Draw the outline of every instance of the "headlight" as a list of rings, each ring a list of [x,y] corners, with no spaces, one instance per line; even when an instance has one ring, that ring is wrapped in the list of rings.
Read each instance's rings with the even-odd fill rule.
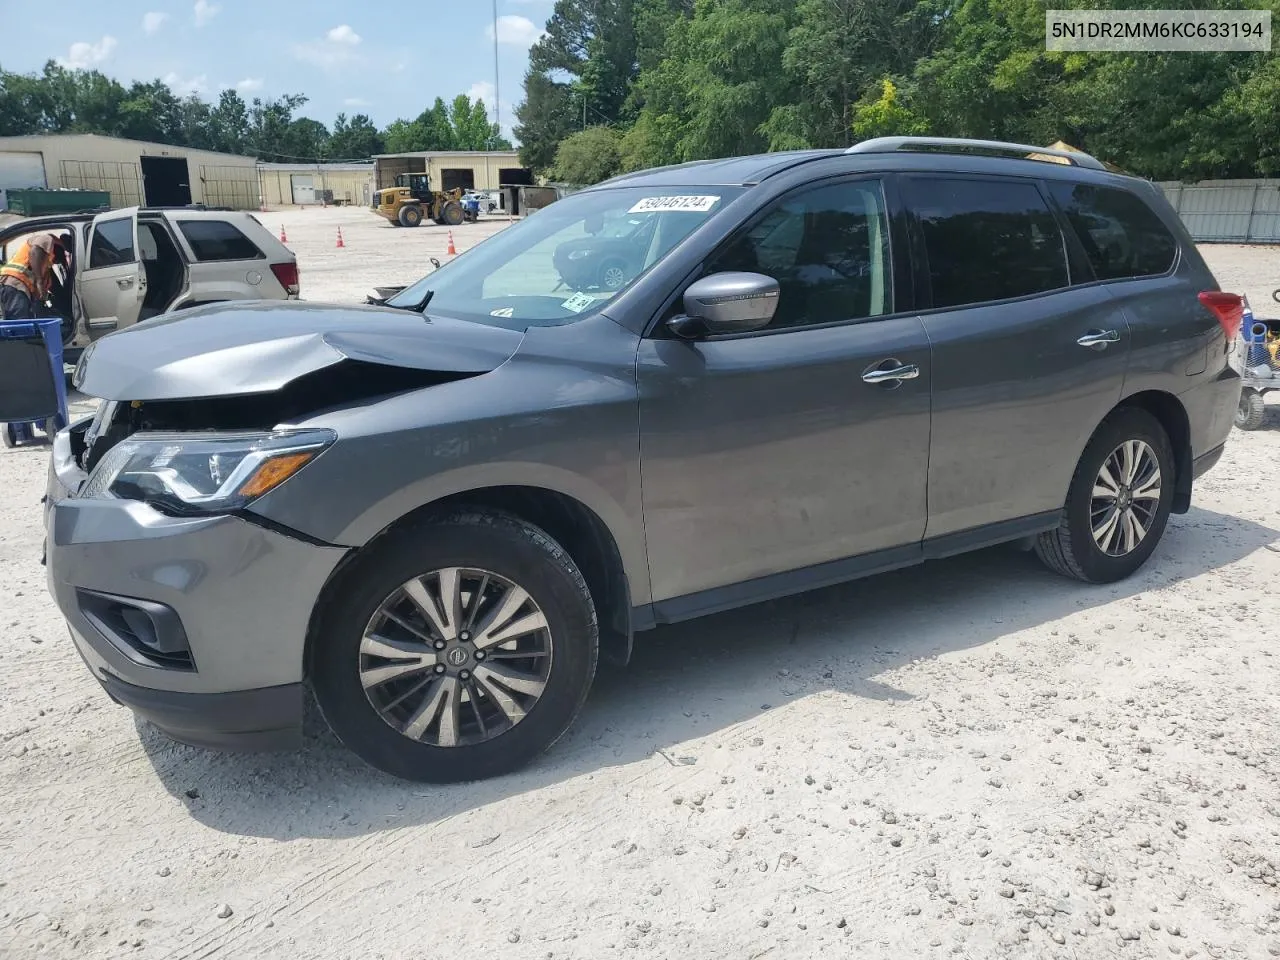
[[[570,251],[567,257],[571,261],[581,260],[589,256],[591,251],[583,249]]]
[[[309,430],[289,432],[197,435],[173,433],[138,433],[117,444],[103,457],[78,495],[84,499],[116,498],[145,501],[182,513],[225,512],[238,509],[283,483],[330,445],[337,437],[329,430]]]

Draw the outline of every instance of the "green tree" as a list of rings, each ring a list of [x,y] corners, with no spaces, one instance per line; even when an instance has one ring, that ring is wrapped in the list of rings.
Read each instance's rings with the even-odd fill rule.
[[[334,159],[364,160],[383,151],[383,141],[382,136],[370,118],[364,114],[357,114],[348,119],[345,113],[339,113],[336,118],[328,145],[328,155]]]
[[[557,181],[568,184],[585,186],[597,183],[615,175],[621,169],[620,138],[617,132],[605,126],[596,126],[570,135],[559,145],[551,175]]]
[[[582,126],[574,107],[572,89],[568,84],[555,81],[543,73],[530,69],[525,76],[525,99],[515,110],[517,123],[513,132],[521,144],[520,153],[521,161],[526,167],[545,172],[553,165],[558,145],[563,139]]]
[[[852,135],[858,140],[884,136],[918,136],[928,133],[928,123],[898,101],[897,87],[891,79],[886,78],[881,81],[878,96],[869,95],[856,105],[850,125]]]

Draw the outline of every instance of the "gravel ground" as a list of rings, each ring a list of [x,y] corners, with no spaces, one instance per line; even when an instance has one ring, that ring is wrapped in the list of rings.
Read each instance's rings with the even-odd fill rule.
[[[491,953],[513,958],[596,958],[640,951],[654,957],[1280,957],[1280,713],[1280,672],[1273,649],[1279,603],[1267,598],[1280,573],[1280,432],[1274,410],[1266,430],[1234,434],[1223,462],[1198,485],[1194,510],[1172,521],[1164,543],[1140,575],[1115,587],[1084,587],[1051,576],[1031,556],[1001,548],[646,634],[630,670],[604,674],[575,729],[529,771],[485,783],[445,788],[403,784],[363,768],[313,720],[299,754],[227,756],[173,745],[111,704],[83,668],[44,589],[39,512],[47,452],[0,452],[0,575],[11,591],[0,616],[0,958],[398,958]],[[284,216],[307,297],[359,301],[370,285],[412,280],[445,245],[443,229],[392,230],[363,210],[314,210]],[[1224,286],[1246,287],[1257,306],[1280,279],[1272,249],[1207,247]],[[460,249],[494,229],[483,224],[454,231]],[[340,223],[347,247],[331,249]]]

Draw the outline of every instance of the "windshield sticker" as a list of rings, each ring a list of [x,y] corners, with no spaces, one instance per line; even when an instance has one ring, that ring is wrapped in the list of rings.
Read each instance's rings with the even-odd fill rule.
[[[502,307],[494,310],[490,312],[490,316],[501,318],[512,318],[514,314],[514,307]]]
[[[627,213],[691,212],[706,213],[719,201],[720,196],[660,196],[648,198],[638,201]]]
[[[587,293],[579,292],[572,297],[566,300],[561,304],[562,308],[574,313],[579,313],[594,304],[596,298]]]

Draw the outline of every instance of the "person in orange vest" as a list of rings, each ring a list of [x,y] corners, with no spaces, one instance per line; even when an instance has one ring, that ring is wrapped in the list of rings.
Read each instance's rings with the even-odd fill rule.
[[[50,291],[54,279],[53,268],[55,264],[67,265],[67,255],[62,238],[52,233],[40,233],[28,238],[19,244],[9,259],[0,268],[0,319],[11,320],[32,319]]]

